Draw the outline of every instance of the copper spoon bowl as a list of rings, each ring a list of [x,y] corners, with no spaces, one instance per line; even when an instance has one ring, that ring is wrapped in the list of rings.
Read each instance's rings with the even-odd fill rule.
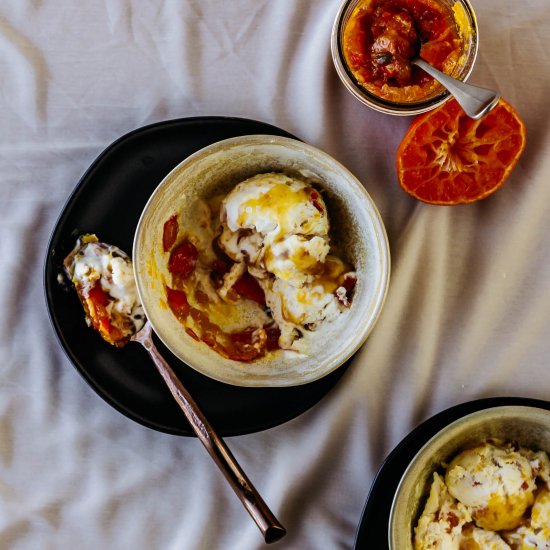
[[[140,331],[132,336],[131,341],[141,343],[149,354],[157,369],[197,436],[227,480],[262,533],[266,543],[271,543],[279,540],[286,534],[286,530],[276,518],[248,478],[225,443],[217,434],[192,397],[156,348],[152,339],[152,327],[148,320]]]

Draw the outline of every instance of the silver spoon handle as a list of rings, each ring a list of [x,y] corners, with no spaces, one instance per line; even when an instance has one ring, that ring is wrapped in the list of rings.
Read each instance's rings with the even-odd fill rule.
[[[279,522],[248,478],[225,443],[216,433],[192,397],[155,347],[150,334],[145,333],[135,340],[145,347],[151,357],[159,372],[196,434],[228,481],[231,486],[261,531],[267,544],[281,539],[286,533],[286,529]]]
[[[492,109],[497,103],[500,97],[496,91],[472,85],[458,80],[440,71],[420,58],[414,58],[412,63],[421,68],[442,84],[454,97],[469,117],[475,119],[479,119]]]

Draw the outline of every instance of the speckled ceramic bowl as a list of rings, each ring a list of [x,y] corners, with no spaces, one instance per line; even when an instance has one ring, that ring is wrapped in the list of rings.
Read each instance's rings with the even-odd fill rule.
[[[534,407],[520,406],[502,406],[489,408],[463,417],[447,426],[426,443],[414,458],[405,472],[396,491],[390,514],[388,538],[390,550],[413,550],[413,531],[429,493],[433,473],[462,450],[492,438],[504,441],[516,441],[521,446],[535,450],[543,450],[550,454],[550,411]]]
[[[133,249],[134,268],[138,289],[146,314],[159,338],[180,359],[198,371],[219,381],[240,386],[293,386],[307,383],[323,377],[344,363],[364,342],[378,318],[386,296],[390,268],[389,251],[385,229],[375,205],[363,186],[348,170],[324,152],[299,141],[281,137],[257,135],[228,139],[209,146],[188,157],[168,174],[155,191],[145,207],[137,227]],[[311,177],[323,193],[331,223],[331,242],[336,242],[346,259],[351,262],[359,276],[351,307],[346,314],[345,323],[330,324],[318,330],[318,349],[306,357],[279,350],[253,362],[244,364],[224,358],[207,346],[189,336],[167,306],[165,294],[165,281],[170,281],[167,269],[167,254],[163,252],[162,241],[163,225],[176,211],[192,228],[197,200],[227,192],[239,182],[253,175],[270,171],[278,171]],[[182,234],[190,228],[180,227]]]
[[[343,36],[346,25],[355,9],[364,0],[344,0],[336,16],[331,37],[331,49],[333,62],[339,78],[350,93],[364,104],[376,110],[387,114],[398,115],[416,115],[433,109],[451,98],[450,93],[441,86],[428,95],[408,102],[398,102],[382,98],[369,91],[359,83],[346,63],[343,47]],[[478,28],[475,13],[469,0],[436,0],[442,5],[448,8],[452,14],[462,42],[462,55],[451,76],[459,80],[466,81],[472,72],[478,51]]]

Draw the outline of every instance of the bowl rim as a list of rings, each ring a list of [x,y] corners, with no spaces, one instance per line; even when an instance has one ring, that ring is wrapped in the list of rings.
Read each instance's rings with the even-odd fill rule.
[[[342,48],[342,34],[341,29],[344,17],[351,10],[363,0],[344,0],[338,10],[331,30],[331,55],[337,74],[347,90],[363,104],[377,111],[387,114],[398,116],[407,116],[416,115],[430,111],[450,100],[453,96],[445,88],[438,94],[425,100],[414,103],[399,103],[381,98],[362,88],[353,76],[344,59]],[[476,15],[470,0],[454,0],[455,4],[461,4],[467,14],[472,30],[472,44],[471,61],[467,71],[462,78],[464,82],[468,80],[473,70],[477,57],[479,45],[479,28]]]
[[[138,294],[146,315],[149,320],[156,335],[169,350],[187,365],[204,375],[224,383],[244,387],[290,387],[302,385],[321,379],[339,368],[359,350],[374,328],[381,314],[388,292],[391,268],[390,248],[386,229],[379,211],[371,196],[357,177],[347,168],[333,157],[321,149],[297,139],[266,134],[253,134],[224,139],[208,145],[185,158],[172,169],[159,183],[149,198],[142,211],[135,230],[132,251],[134,273]],[[374,237],[378,245],[379,262],[378,269],[380,273],[378,285],[374,294],[375,298],[372,302],[372,312],[363,324],[365,328],[356,335],[342,351],[330,367],[316,374],[299,381],[283,382],[274,378],[267,384],[261,381],[252,381],[246,384],[238,383],[206,372],[187,358],[183,356],[168,343],[162,332],[156,330],[155,324],[148,314],[148,307],[143,298],[144,294],[137,258],[141,235],[147,211],[165,185],[175,174],[191,164],[199,162],[211,154],[233,147],[240,147],[248,145],[277,145],[296,150],[308,152],[325,160],[340,172],[344,173],[347,179],[364,198],[368,218],[372,221]]]
[[[436,432],[433,436],[429,438],[415,454],[403,472],[394,493],[388,519],[388,546],[389,550],[394,550],[395,546],[394,541],[394,522],[396,515],[396,503],[402,491],[408,475],[428,451],[432,444],[445,433],[456,428],[462,424],[469,423],[472,419],[481,418],[489,415],[493,416],[500,413],[504,416],[516,416],[520,413],[533,413],[547,417],[550,425],[550,410],[534,405],[529,405],[513,404],[511,405],[500,405],[492,406],[475,411],[461,417],[448,424]]]

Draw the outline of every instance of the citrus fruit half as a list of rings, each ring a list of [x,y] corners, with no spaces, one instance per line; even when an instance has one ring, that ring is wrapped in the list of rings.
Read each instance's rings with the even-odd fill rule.
[[[502,99],[489,113],[479,120],[470,119],[453,98],[452,99],[441,106],[416,118],[410,126],[397,151],[397,172],[400,185],[407,193],[420,200],[431,204],[448,205],[469,203],[485,198],[500,188],[516,164],[525,146],[526,135],[525,126],[512,106]]]

